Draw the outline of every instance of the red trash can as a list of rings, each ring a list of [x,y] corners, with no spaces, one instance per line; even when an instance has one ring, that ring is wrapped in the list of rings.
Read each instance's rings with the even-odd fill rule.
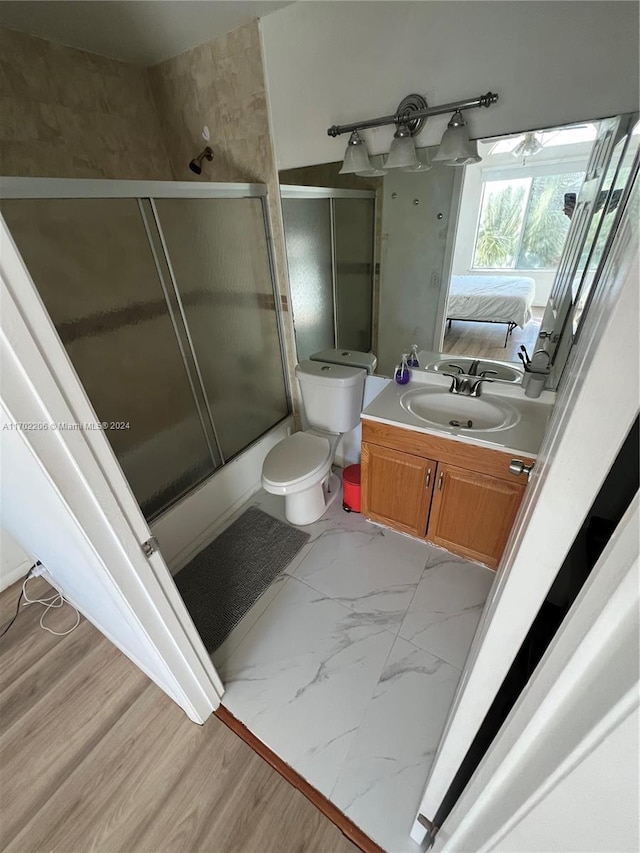
[[[343,472],[343,510],[350,512],[352,511],[360,513],[361,509],[361,468],[360,464],[354,464],[345,468]]]

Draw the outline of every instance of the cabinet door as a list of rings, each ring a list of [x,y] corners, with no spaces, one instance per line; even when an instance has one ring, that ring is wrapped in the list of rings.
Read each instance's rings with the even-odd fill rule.
[[[466,558],[480,561],[494,568],[498,566],[525,489],[524,485],[440,463],[438,469],[427,535],[428,540]]]
[[[425,537],[428,515],[436,469],[436,462],[375,445],[363,443],[361,460],[362,472],[362,511],[366,517],[386,523],[396,528],[420,537]]]

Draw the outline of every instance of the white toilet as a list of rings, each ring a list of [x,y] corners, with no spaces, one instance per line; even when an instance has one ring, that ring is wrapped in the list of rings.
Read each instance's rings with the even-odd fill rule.
[[[322,516],[339,494],[340,480],[331,470],[337,446],[342,434],[358,427],[362,407],[366,370],[337,364],[329,364],[316,361],[302,361],[295,368],[300,386],[305,413],[310,428],[287,437],[272,449],[265,458],[262,470],[262,486],[267,492],[285,496],[285,515],[288,521],[297,525],[311,524]]]

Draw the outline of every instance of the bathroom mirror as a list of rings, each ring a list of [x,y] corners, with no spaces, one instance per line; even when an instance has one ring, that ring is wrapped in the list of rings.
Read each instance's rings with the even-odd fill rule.
[[[340,175],[341,161],[279,172],[283,198],[327,188],[364,193],[375,200],[375,212],[370,218],[372,251],[369,271],[360,258],[360,276],[369,276],[371,288],[360,287],[363,316],[371,316],[371,347],[378,357],[378,372],[390,376],[401,352],[417,342],[419,349],[518,364],[521,345],[529,351],[546,349],[552,364],[548,387],[557,387],[615,219],[615,212],[638,147],[637,115],[602,119],[479,141],[480,163],[457,168],[429,161],[435,149],[421,149],[422,171],[407,172],[396,169],[379,176]],[[325,261],[327,301],[314,312],[313,327],[325,323],[325,337],[332,335],[336,345],[358,349],[355,336],[339,334],[336,304],[345,300],[344,285],[331,269],[331,259]],[[292,306],[298,337],[298,316],[304,310],[296,290],[308,293],[308,284],[292,281]],[[285,214],[285,235],[292,279],[298,275],[292,268],[291,232]],[[307,250],[318,244],[308,229]],[[307,280],[314,275],[311,262],[306,269]],[[370,158],[380,169],[382,156]],[[371,306],[364,306],[370,293]]]

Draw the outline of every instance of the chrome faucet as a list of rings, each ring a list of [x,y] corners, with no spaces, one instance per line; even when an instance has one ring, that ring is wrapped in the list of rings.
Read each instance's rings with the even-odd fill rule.
[[[476,377],[475,376],[485,377],[491,374],[497,376],[498,371],[494,370],[488,369],[477,372],[480,365],[480,360],[474,358],[466,374],[468,376]],[[462,366],[454,363],[448,363],[446,367],[457,369],[460,375],[465,374],[465,372]],[[449,373],[444,375],[450,375]]]
[[[466,375],[462,373],[456,374],[445,372],[442,375],[449,377],[452,381],[449,390],[450,393],[473,397],[481,397],[481,386],[483,382],[493,382],[494,380],[488,378],[484,375],[478,378],[471,374]]]
[[[495,380],[490,379],[483,375],[474,382],[471,386],[470,397],[481,397],[481,386],[483,382],[487,382],[491,383]]]

